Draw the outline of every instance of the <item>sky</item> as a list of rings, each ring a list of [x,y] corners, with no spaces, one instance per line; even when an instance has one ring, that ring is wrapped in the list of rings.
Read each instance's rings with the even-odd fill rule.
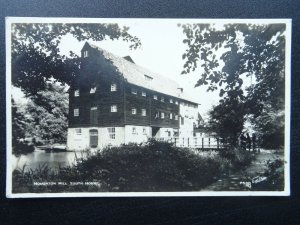
[[[129,34],[136,36],[140,39],[142,44],[141,48],[134,50],[129,50],[129,43],[122,40],[106,40],[98,42],[88,41],[120,57],[130,55],[135,62],[135,63],[161,75],[174,80],[181,85],[194,102],[200,103],[199,110],[202,116],[206,117],[207,111],[211,108],[213,104],[217,104],[219,99],[218,95],[218,91],[212,92],[206,92],[207,86],[193,88],[200,77],[200,70],[186,75],[181,75],[184,63],[182,59],[182,55],[188,47],[182,42],[185,37],[181,28],[176,25],[178,21],[166,20],[132,20],[125,23],[119,23],[119,26],[129,26]],[[86,41],[79,42],[69,34],[61,39],[60,50],[61,54],[68,55],[70,50],[79,55],[80,55],[80,51]]]

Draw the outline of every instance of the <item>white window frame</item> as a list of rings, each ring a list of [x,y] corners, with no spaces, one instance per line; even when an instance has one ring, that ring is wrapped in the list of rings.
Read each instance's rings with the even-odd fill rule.
[[[145,91],[142,91],[142,96],[145,97],[147,96],[145,95],[147,95]]]
[[[112,84],[111,85],[111,92],[116,92],[117,90],[117,85],[118,84],[114,83]]]
[[[161,102],[164,102],[164,97],[161,97]]]
[[[173,119],[173,115],[174,114],[170,113],[170,119]]]
[[[80,95],[80,93],[79,89],[76,89],[74,92],[74,96],[77,97],[81,96]]]
[[[117,105],[111,105],[111,112],[117,112]]]
[[[141,109],[141,114],[142,116],[146,116],[147,114],[147,113],[146,109]]]
[[[92,87],[90,90],[90,94],[94,94],[96,91],[97,87]]]
[[[132,134],[137,134],[136,127],[132,127]]]
[[[155,119],[158,119],[159,117],[159,112],[156,112],[155,115]]]
[[[75,128],[75,134],[78,135],[82,135],[82,129],[80,128]]]
[[[89,56],[89,50],[88,52],[87,50],[83,52],[83,57],[85,58]]]
[[[74,117],[78,117],[79,115],[79,108],[74,108],[73,113]]]
[[[137,89],[135,88],[131,88],[131,93],[135,95],[137,95]]]
[[[153,95],[153,99],[156,100],[158,100],[158,96],[157,95]]]
[[[91,110],[97,110],[97,106],[93,106],[92,108],[91,106]]]
[[[165,117],[165,116],[164,112],[161,112],[161,119],[164,119]]]
[[[169,102],[172,103],[173,103],[173,99],[170,99]]]
[[[115,127],[108,127],[107,130],[108,128],[109,139],[115,139],[116,137]]]
[[[135,114],[136,116],[137,110],[136,108],[132,108],[131,111],[131,112],[134,116]]]
[[[176,103],[174,104],[179,105],[179,102],[177,101],[174,102]]]
[[[178,115],[175,115],[175,120],[178,120]]]

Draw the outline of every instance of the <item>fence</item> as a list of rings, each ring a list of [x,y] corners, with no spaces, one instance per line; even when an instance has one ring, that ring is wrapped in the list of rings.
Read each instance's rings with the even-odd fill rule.
[[[155,140],[159,141],[163,141],[167,142],[172,143],[177,147],[188,147],[197,149],[202,150],[221,150],[226,149],[226,145],[222,144],[219,138],[206,138],[202,137],[188,138],[181,138],[177,137],[175,138],[155,138]]]

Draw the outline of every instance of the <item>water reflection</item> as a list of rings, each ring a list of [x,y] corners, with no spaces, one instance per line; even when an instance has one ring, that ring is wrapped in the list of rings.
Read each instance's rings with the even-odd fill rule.
[[[41,167],[39,166],[47,165],[47,166],[52,168],[53,169],[57,169],[60,165],[61,167],[65,166],[72,165],[75,163],[76,156],[78,158],[83,157],[86,155],[85,154],[81,152],[46,152],[42,150],[35,150],[35,151],[26,155],[17,156],[13,155],[12,159],[12,163],[13,169],[22,169],[25,164],[26,164],[26,170],[30,169],[28,168],[35,169]]]

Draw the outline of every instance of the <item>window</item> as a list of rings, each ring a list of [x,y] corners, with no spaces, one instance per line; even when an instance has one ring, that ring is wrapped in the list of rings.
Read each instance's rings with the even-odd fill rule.
[[[153,95],[153,99],[156,100],[158,99],[157,95]]]
[[[93,125],[97,125],[98,119],[97,107],[93,106],[95,107],[91,107],[90,114],[90,124]]]
[[[147,129],[145,128],[143,128],[143,133],[144,135],[147,134]]]
[[[76,108],[74,110],[74,117],[78,117],[79,115],[79,110],[80,109]]]
[[[145,97],[146,97],[146,92],[144,91],[142,91],[142,96]]]
[[[146,116],[146,109],[142,109],[141,112],[142,116]]]
[[[173,103],[173,99],[170,99],[169,102],[172,103]]]
[[[181,125],[184,125],[184,117],[181,117]]]
[[[173,115],[174,114],[170,113],[170,119],[173,119]]]
[[[146,75],[144,75],[145,80],[150,81],[154,80],[153,79],[153,77]]]
[[[178,120],[178,115],[175,115],[175,120]]]
[[[88,51],[84,51],[83,54],[84,59],[85,58],[88,57]]]
[[[117,112],[117,105],[111,105],[111,112]]]
[[[96,87],[92,87],[90,90],[91,95],[92,94],[96,92]]]
[[[79,96],[79,89],[78,89],[74,91],[74,96],[77,97]]]
[[[165,117],[165,115],[162,111],[161,113],[161,119],[164,119]]]
[[[137,110],[135,109],[137,108],[132,108],[132,114],[134,114],[135,115]]]
[[[82,131],[81,128],[75,128],[75,134],[78,135],[82,135]]]
[[[131,93],[136,95],[137,93],[137,89],[133,88],[131,89]]]
[[[137,132],[136,131],[136,127],[133,127],[132,130],[132,134],[136,134]]]
[[[164,97],[161,97],[161,102],[164,102]]]
[[[111,92],[113,92],[117,91],[117,85],[118,84],[114,83],[112,84],[111,85]]]
[[[159,118],[159,112],[156,112],[155,115],[155,119]]]
[[[108,130],[110,140],[111,139],[115,139],[115,127],[109,127]]]
[[[175,104],[178,105],[179,104],[178,101],[175,101]]]

